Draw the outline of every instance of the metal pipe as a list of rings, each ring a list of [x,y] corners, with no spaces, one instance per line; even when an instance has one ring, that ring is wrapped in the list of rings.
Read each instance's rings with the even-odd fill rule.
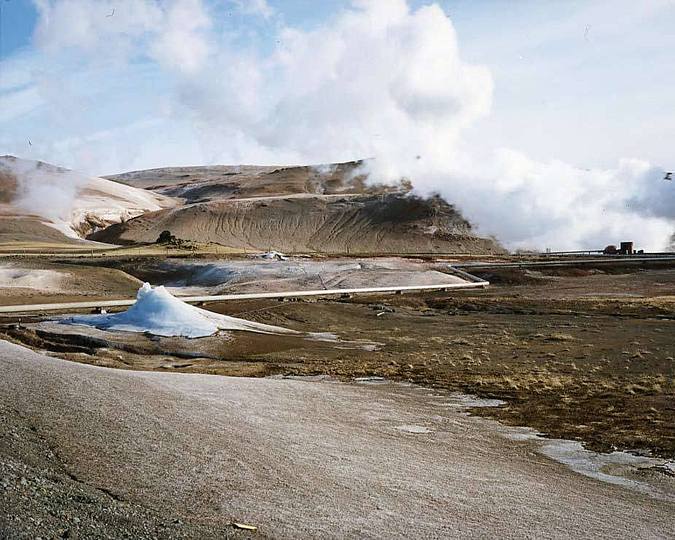
[[[339,289],[298,291],[271,293],[244,293],[224,295],[215,295],[176,297],[188,303],[233,301],[237,300],[287,298],[318,296],[331,296],[349,294],[359,294],[414,291],[426,291],[450,289],[465,289],[486,288],[490,283],[486,281],[479,282],[430,285]],[[136,301],[135,299],[126,299],[122,300],[108,300],[81,302],[22,305],[0,306],[0,313],[17,313],[41,311],[55,311],[81,309],[90,309],[112,307],[124,307],[133,305]]]

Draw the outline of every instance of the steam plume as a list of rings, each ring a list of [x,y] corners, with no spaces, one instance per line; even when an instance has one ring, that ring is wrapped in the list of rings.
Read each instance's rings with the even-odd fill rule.
[[[156,64],[173,82],[175,92],[165,104],[163,121],[175,126],[189,122],[189,136],[183,137],[184,149],[195,135],[204,161],[227,163],[326,163],[372,157],[366,169],[373,181],[395,182],[407,177],[421,194],[439,193],[460,208],[483,233],[493,234],[511,247],[592,248],[627,238],[647,249],[664,249],[675,227],[672,186],[662,183],[662,169],[637,159],[624,159],[608,170],[584,170],[559,161],[535,162],[516,150],[500,148],[479,157],[461,141],[466,128],[491,112],[493,81],[488,69],[462,61],[453,23],[436,3],[413,10],[405,0],[356,0],[325,24],[309,30],[290,27],[263,1],[253,10],[277,36],[271,50],[258,42],[256,31],[235,33],[221,24],[222,13],[198,0],[115,0],[39,0],[40,20],[36,39],[53,56],[74,51],[93,64],[113,58],[116,64],[142,60]],[[167,153],[149,141],[143,150],[154,165],[166,165]],[[122,134],[112,141],[122,160],[135,155]],[[120,17],[111,22],[103,20],[114,4]],[[235,8],[253,4],[233,2]]]

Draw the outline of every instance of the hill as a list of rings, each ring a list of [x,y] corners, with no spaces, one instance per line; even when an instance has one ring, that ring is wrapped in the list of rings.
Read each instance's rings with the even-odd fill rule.
[[[155,211],[175,205],[176,201],[163,195],[125,185],[106,179],[87,176],[77,172],[38,161],[20,159],[12,156],[0,156],[0,243],[27,242],[58,242],[65,243],[80,242],[82,237],[111,224],[126,220],[150,211]]]
[[[412,195],[410,183],[404,182],[396,186],[371,185],[360,171],[360,161],[316,167],[217,166],[170,168],[136,171],[106,178],[182,200],[183,205],[150,213],[112,226],[89,236],[94,240],[119,244],[155,241],[163,230],[168,230],[178,238],[202,242],[214,242],[241,249],[342,254],[369,253],[461,253],[482,254],[502,252],[502,248],[493,240],[480,237],[474,233],[471,225],[456,208],[439,197],[425,199]]]

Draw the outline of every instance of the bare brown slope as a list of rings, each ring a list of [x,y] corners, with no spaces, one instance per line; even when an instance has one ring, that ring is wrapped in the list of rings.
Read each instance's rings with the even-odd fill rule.
[[[146,212],[174,206],[179,202],[148,190],[139,189],[108,180],[90,176],[40,161],[22,159],[12,156],[0,156],[0,243],[9,244],[20,242],[68,244],[85,243],[80,238],[96,230]]]
[[[366,176],[359,171],[360,162],[348,162],[338,164],[319,166],[254,166],[250,165],[232,166],[217,165],[213,166],[181,167],[164,168],[130,172],[111,176],[106,178],[131,186],[147,189],[167,196],[181,198],[189,203],[268,196],[280,196],[296,194],[354,194],[379,193],[408,190],[410,186],[406,184],[397,186],[370,185],[366,183]]]
[[[215,201],[151,213],[110,227],[91,236],[93,240],[115,243],[154,242],[163,230],[169,230],[179,238],[203,242],[216,242],[230,247],[263,250],[274,249],[287,252],[356,253],[419,253],[442,252],[467,253],[493,253],[503,251],[494,241],[473,235],[469,223],[451,206],[439,198],[426,200],[400,194],[329,196],[312,195],[261,199]]]
[[[455,208],[438,197],[426,200],[409,195],[412,186],[405,179],[397,185],[372,185],[361,169],[363,162],[356,161],[331,165],[278,167],[249,166],[218,166],[169,168],[130,172],[107,178],[183,200],[188,206],[148,214],[108,228],[91,236],[95,240],[118,243],[154,242],[163,230],[168,230],[178,238],[202,242],[216,242],[230,247],[263,250],[273,249],[290,252],[358,253],[428,253],[432,252],[486,254],[504,251],[493,240],[476,237],[469,224]]]
[[[27,212],[14,208],[11,203],[16,199],[18,191],[18,182],[14,174],[0,167],[0,244],[35,241],[63,243],[77,243],[77,240],[67,237],[62,233],[54,228],[44,224],[38,216],[31,215]]]
[[[26,215],[3,215],[0,211],[0,244],[10,244],[30,242],[62,244],[82,244],[83,240],[68,237],[53,227],[43,223],[39,217]]]

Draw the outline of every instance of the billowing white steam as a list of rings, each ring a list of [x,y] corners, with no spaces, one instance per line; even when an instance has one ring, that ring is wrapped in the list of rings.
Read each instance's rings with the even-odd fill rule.
[[[18,208],[55,222],[71,220],[71,213],[75,206],[77,195],[87,184],[91,180],[84,175],[76,172],[58,168],[43,163],[3,156],[0,160],[0,172],[4,172],[16,180],[16,192],[11,203]]]
[[[648,249],[662,249],[674,230],[675,206],[672,185],[663,182],[663,170],[637,160],[622,160],[611,170],[582,170],[561,162],[536,163],[515,150],[496,149],[492,156],[477,158],[461,142],[462,130],[490,111],[493,81],[487,69],[462,62],[452,22],[437,4],[411,9],[405,0],[353,0],[350,6],[323,26],[308,31],[288,27],[278,20],[276,45],[270,52],[238,35],[222,35],[216,17],[198,0],[115,0],[41,0],[38,39],[50,51],[74,48],[121,59],[142,56],[160,64],[176,83],[176,97],[167,114],[189,119],[199,134],[204,153],[215,161],[235,163],[322,163],[372,157],[365,166],[374,181],[396,181],[407,176],[420,193],[438,192],[459,206],[481,232],[493,234],[512,247],[592,248],[629,238]],[[232,5],[246,6],[267,20],[275,16],[265,1],[236,2]],[[114,21],[104,21],[103,11],[117,8]]]

